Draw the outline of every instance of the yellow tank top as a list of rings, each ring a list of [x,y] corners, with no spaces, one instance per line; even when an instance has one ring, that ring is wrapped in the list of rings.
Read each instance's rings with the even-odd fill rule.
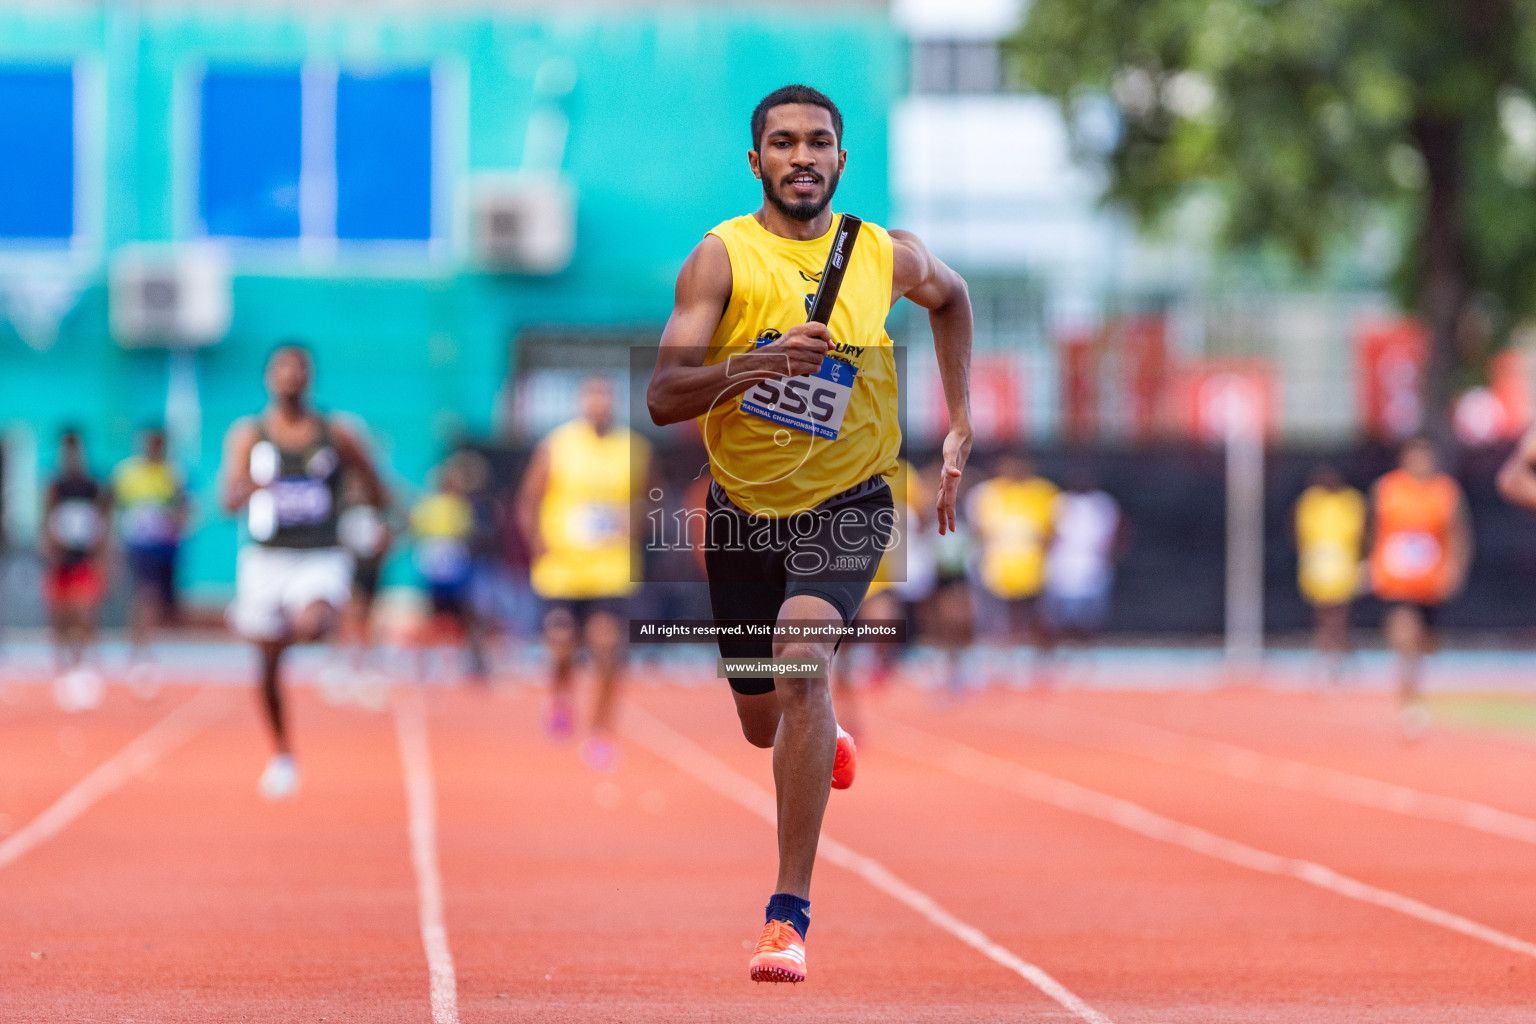
[[[1313,485],[1303,493],[1296,510],[1299,586],[1304,597],[1313,604],[1324,605],[1343,604],[1353,599],[1358,588],[1366,514],[1366,502],[1360,492],[1350,487],[1335,491]]]
[[[176,522],[176,507],[183,487],[178,474],[167,462],[152,462],[140,456],[133,456],[118,465],[113,478],[114,496],[121,510],[120,530],[126,545],[137,547],[175,544],[180,538]]]
[[[125,506],[146,503],[169,505],[174,502],[180,490],[179,476],[169,464],[164,462],[152,462],[137,455],[121,462],[114,475],[113,486],[117,500]]]
[[[435,540],[467,540],[473,532],[474,525],[473,508],[467,499],[459,495],[446,492],[435,492],[422,499],[412,510],[410,519],[413,532],[420,538]]]
[[[650,459],[647,441],[618,426],[599,436],[587,421],[577,419],[556,429],[548,436],[549,478],[539,513],[539,525],[545,551],[531,567],[531,583],[539,596],[550,599],[575,599],[628,596],[637,586],[631,580],[631,546],[629,532],[632,468],[642,470],[637,486],[644,482],[643,469]]]
[[[735,504],[752,513],[778,519],[809,508],[876,475],[894,474],[901,441],[895,359],[885,325],[892,295],[893,247],[887,231],[866,221],[856,241],[829,327],[835,346],[818,374],[762,382],[698,418],[714,478]],[[805,321],[838,224],[819,239],[800,241],[776,236],[749,215],[724,222],[710,231],[726,245],[732,272],[732,295],[711,341],[706,361],[713,364],[750,351]]]
[[[416,539],[413,561],[424,579],[433,586],[462,586],[468,582],[473,566],[471,544],[475,527],[474,510],[468,499],[461,495],[449,492],[434,492],[423,498],[411,511],[410,524]]]
[[[1025,480],[991,479],[978,484],[969,500],[969,514],[981,544],[980,571],[982,583],[996,597],[1011,600],[1036,596],[1043,589],[1047,544],[1051,533],[1054,504],[1059,492],[1055,485],[1039,476]]]

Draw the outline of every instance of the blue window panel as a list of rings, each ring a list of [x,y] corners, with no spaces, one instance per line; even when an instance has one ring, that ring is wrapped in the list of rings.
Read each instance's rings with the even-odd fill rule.
[[[433,169],[432,81],[426,70],[375,75],[341,74],[337,80],[336,127],[337,238],[360,240],[425,240],[431,238]]]
[[[199,210],[207,235],[267,239],[297,238],[300,233],[300,183],[302,159],[302,80],[298,68],[289,70],[209,69],[202,80],[200,118]]]
[[[16,239],[67,240],[74,234],[74,85],[72,68],[62,67],[0,67],[0,237]]]

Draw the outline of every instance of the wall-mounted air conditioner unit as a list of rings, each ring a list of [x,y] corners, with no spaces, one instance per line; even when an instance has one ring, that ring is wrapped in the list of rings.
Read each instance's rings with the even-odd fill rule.
[[[227,258],[218,246],[198,244],[178,245],[143,244],[124,247],[113,259],[109,280],[109,313],[112,335],[124,347],[187,347],[212,345],[222,340],[229,332],[232,314],[231,274]]]
[[[576,223],[576,201],[573,188],[565,179],[551,175],[486,176],[478,181],[473,193],[474,238],[478,262],[487,269],[500,272],[535,275],[554,274],[568,267],[574,254]]]

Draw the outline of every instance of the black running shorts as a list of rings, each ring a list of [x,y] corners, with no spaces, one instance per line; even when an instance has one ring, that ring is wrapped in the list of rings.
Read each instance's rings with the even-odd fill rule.
[[[546,623],[551,615],[567,616],[579,635],[583,632],[591,618],[597,615],[606,615],[618,620],[622,626],[627,626],[630,600],[626,597],[598,597],[580,599],[558,598],[545,599],[542,604]]]
[[[855,618],[889,540],[895,517],[890,487],[878,476],[793,516],[774,519],[755,517],[734,505],[719,486],[712,484],[706,504],[708,537],[705,556],[713,616],[718,624],[745,621],[777,621],[782,604],[791,596],[805,594],[822,598],[837,609],[845,625]],[[721,640],[718,647],[723,658],[763,658],[773,656],[773,640]],[[775,689],[771,677],[730,679],[731,688],[742,694],[764,694]]]
[[[1424,628],[1432,631],[1438,627],[1441,605],[1417,602],[1398,601],[1390,603],[1392,607],[1405,607],[1417,613]]]

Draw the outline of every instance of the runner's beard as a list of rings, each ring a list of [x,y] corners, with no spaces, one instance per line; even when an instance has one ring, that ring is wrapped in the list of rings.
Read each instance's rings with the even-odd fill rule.
[[[785,216],[793,220],[804,222],[811,221],[821,214],[830,203],[839,183],[840,175],[835,173],[829,177],[822,177],[827,186],[826,194],[818,199],[795,202],[787,202],[765,176],[762,180],[764,194],[768,201]]]

